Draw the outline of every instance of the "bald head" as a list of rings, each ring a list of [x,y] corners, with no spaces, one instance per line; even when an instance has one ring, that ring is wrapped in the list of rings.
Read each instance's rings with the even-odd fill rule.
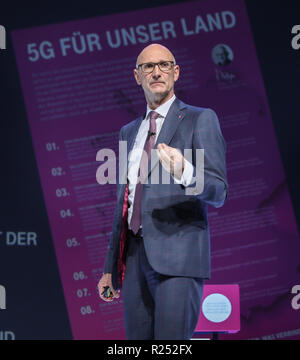
[[[174,94],[174,84],[178,79],[180,70],[178,65],[175,64],[175,58],[169,49],[162,45],[158,44],[150,44],[141,51],[137,58],[136,68],[133,71],[137,84],[143,87],[146,100],[150,108],[153,110],[157,107],[170,99]],[[142,69],[139,65],[148,63]],[[147,71],[149,65],[150,71]]]
[[[154,62],[158,61],[153,59],[159,59],[159,61],[169,60],[170,61],[174,61],[174,66],[176,63],[175,58],[174,56],[169,49],[162,45],[153,43],[149,45],[143,49],[139,55],[138,55],[136,63],[137,68],[139,64],[147,62]]]

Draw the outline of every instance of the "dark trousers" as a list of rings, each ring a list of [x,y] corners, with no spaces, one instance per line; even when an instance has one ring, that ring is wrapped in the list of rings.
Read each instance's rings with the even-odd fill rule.
[[[149,263],[146,255],[142,237],[135,236],[129,231],[128,242],[128,246],[126,262],[126,270],[123,286],[124,320],[127,340],[149,340],[153,339],[178,340],[189,340],[192,336],[198,320],[203,292],[203,279],[188,277],[177,277],[163,275],[155,272]]]

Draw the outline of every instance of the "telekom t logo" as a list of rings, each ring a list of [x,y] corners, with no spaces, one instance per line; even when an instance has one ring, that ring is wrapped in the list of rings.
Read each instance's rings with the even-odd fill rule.
[[[0,25],[0,49],[6,49],[6,31],[4,26]]]

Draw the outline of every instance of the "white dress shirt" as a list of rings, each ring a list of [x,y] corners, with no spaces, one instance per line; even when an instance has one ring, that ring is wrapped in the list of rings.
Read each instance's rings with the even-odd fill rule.
[[[130,223],[132,215],[134,198],[135,193],[135,189],[138,177],[138,172],[140,164],[142,153],[144,146],[148,133],[150,127],[149,114],[152,111],[147,104],[147,109],[145,118],[142,121],[137,134],[132,150],[129,155],[128,164],[128,209],[128,226],[130,229]],[[174,94],[169,100],[155,109],[159,116],[156,120],[156,139],[157,139],[163,124],[165,118],[172,104],[176,98]],[[186,159],[184,165],[184,170],[182,174],[180,181],[174,177],[174,182],[186,186],[190,184],[192,179],[193,173],[193,167]]]

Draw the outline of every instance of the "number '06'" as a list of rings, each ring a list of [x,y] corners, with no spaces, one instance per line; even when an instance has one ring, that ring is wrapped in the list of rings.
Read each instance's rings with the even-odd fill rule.
[[[28,57],[30,61],[34,62],[40,59],[40,57],[47,60],[55,57],[55,53],[53,48],[51,42],[47,41],[42,41],[39,45],[35,43],[31,43],[27,45],[27,52],[29,56],[30,57]]]

